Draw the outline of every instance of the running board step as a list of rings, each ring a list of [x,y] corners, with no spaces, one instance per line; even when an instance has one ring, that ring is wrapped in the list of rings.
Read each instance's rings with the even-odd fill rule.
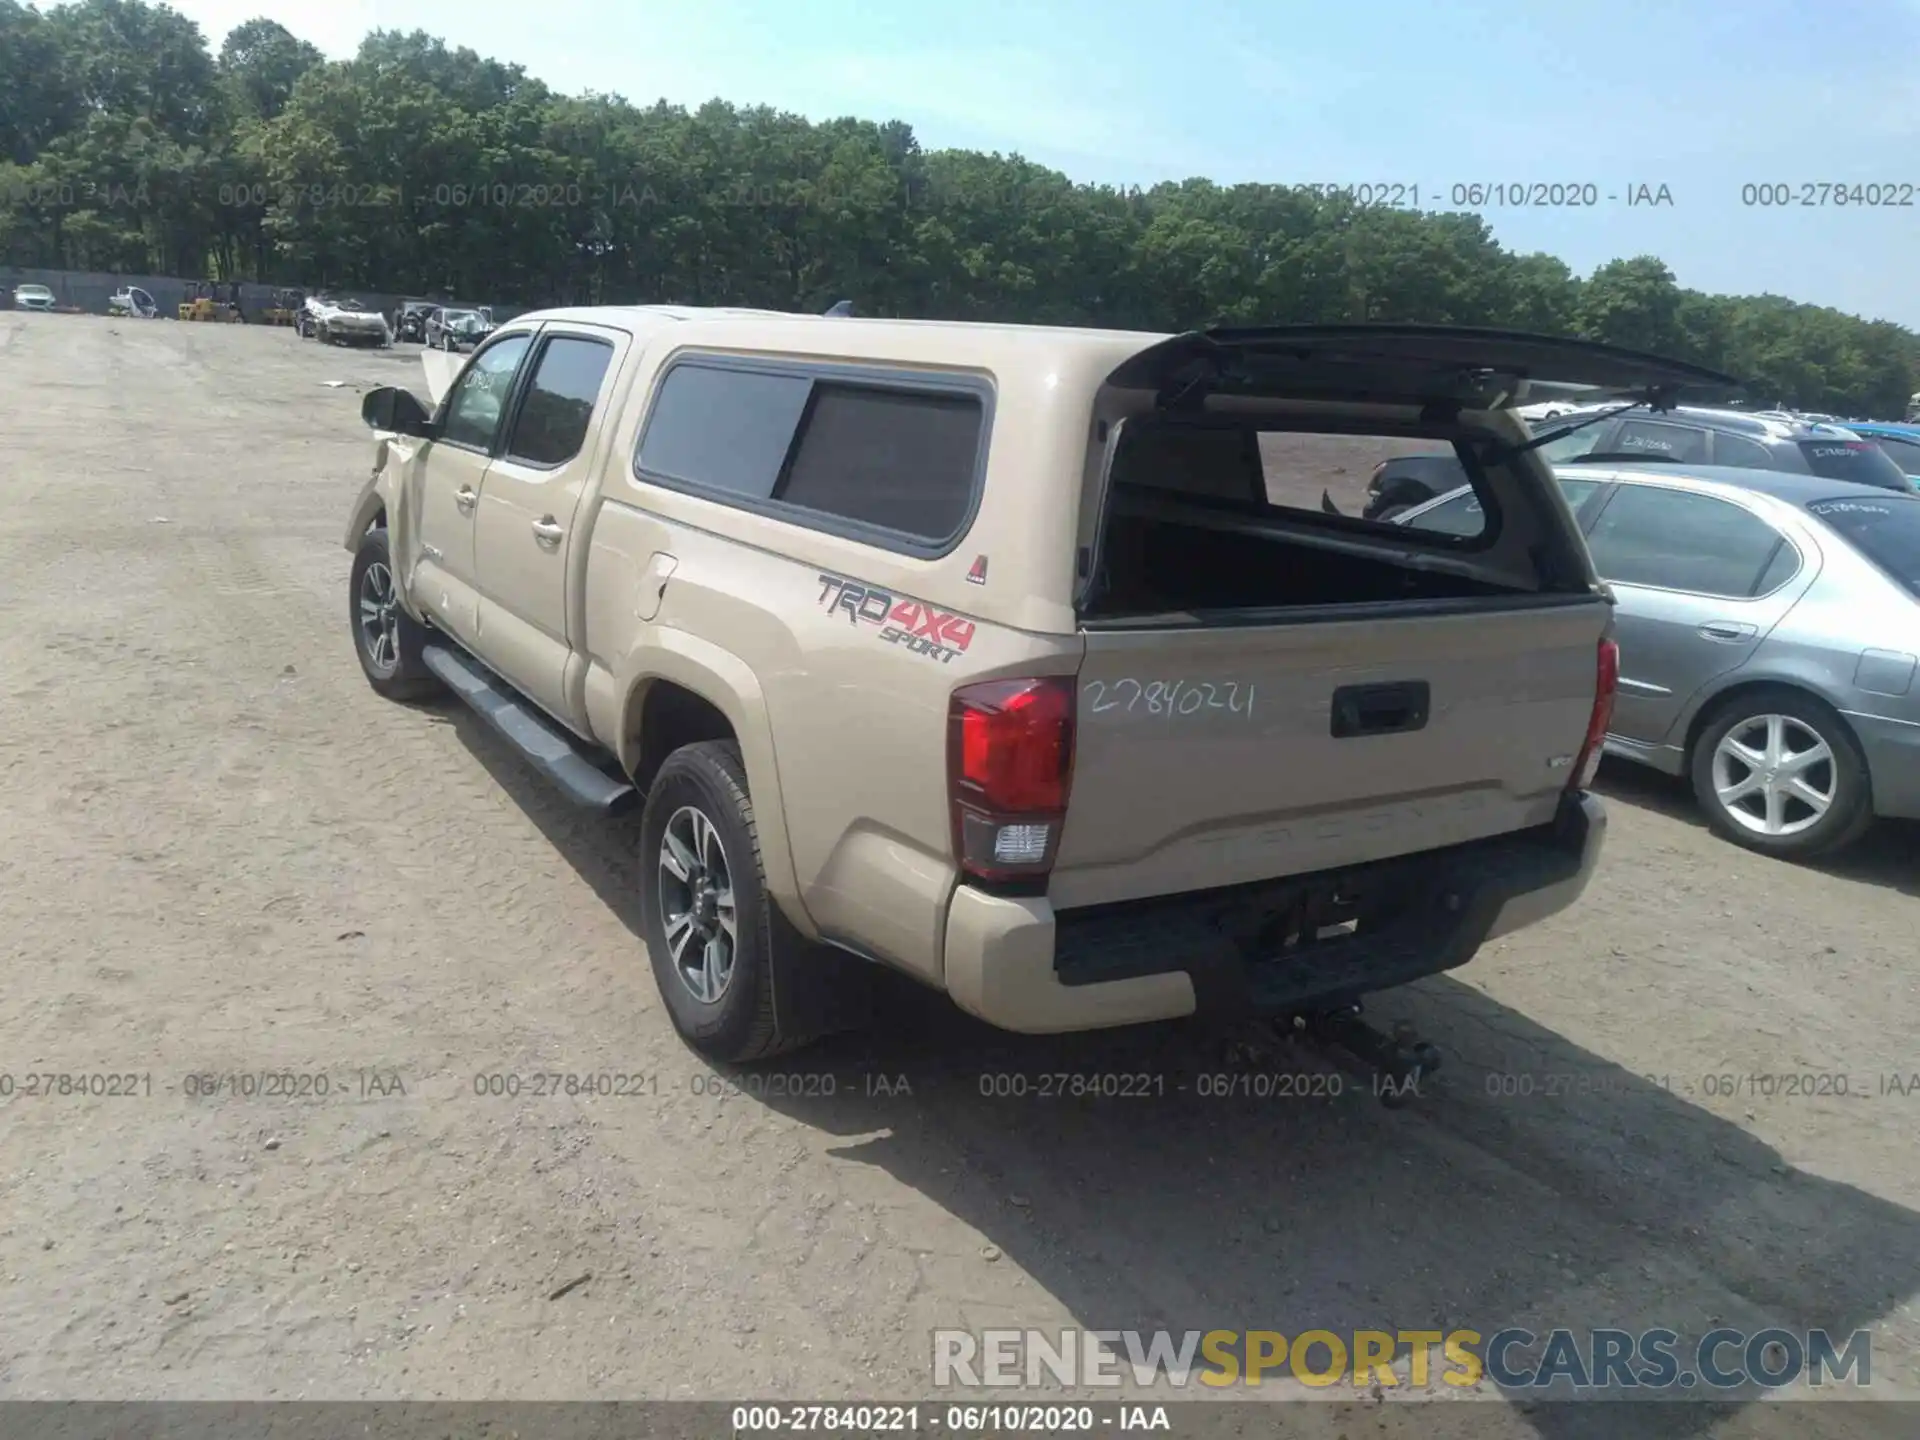
[[[614,816],[628,810],[639,798],[635,787],[606,774],[581,753],[577,745],[552,722],[472,660],[441,644],[423,646],[422,661],[460,698],[576,804]]]

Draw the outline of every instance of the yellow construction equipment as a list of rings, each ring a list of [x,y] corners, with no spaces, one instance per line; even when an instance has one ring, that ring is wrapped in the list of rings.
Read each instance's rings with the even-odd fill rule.
[[[305,301],[305,292],[297,288],[281,287],[274,289],[269,306],[262,313],[262,318],[266,324],[278,326],[293,326],[295,318]]]
[[[178,318],[183,321],[224,322],[230,323],[245,320],[239,305],[239,286],[237,282],[208,282],[188,281],[186,285],[185,298],[178,308]]]

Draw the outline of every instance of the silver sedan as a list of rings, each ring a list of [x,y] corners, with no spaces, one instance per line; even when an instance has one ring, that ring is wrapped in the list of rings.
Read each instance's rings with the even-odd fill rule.
[[[1596,569],[1614,591],[1621,671],[1605,752],[1688,779],[1711,825],[1726,838],[1763,853],[1796,859],[1834,850],[1858,838],[1876,817],[1920,817],[1920,496],[1786,472],[1665,465],[1561,467],[1556,476],[1587,537]],[[1485,522],[1473,491],[1463,487],[1396,517],[1398,523],[1464,535],[1480,535]]]

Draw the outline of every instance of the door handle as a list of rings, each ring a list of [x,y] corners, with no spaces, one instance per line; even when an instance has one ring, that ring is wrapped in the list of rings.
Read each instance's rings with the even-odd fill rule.
[[[1742,622],[1713,621],[1704,623],[1698,627],[1698,632],[1703,638],[1725,642],[1735,642],[1750,638],[1758,632],[1754,625]]]
[[[456,506],[462,514],[471,514],[478,500],[478,492],[470,487],[463,486],[454,496]]]
[[[545,545],[557,545],[564,535],[564,529],[549,516],[533,522],[531,527],[536,540]]]

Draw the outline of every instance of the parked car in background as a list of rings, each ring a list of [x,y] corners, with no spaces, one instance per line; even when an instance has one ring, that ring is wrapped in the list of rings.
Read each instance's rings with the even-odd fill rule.
[[[1877,444],[1906,475],[1915,489],[1920,491],[1920,425],[1862,421],[1846,423],[1847,429]]]
[[[1689,780],[1712,828],[1742,846],[1789,859],[1837,850],[1862,834],[1876,816],[1920,819],[1920,496],[1808,474],[1689,465],[1649,466],[1558,466],[1556,477],[1587,538],[1595,569],[1614,591],[1621,670],[1606,752]],[[1464,488],[1397,517],[1409,527],[1454,535],[1479,534],[1486,521],[1474,492]]]
[[[1541,447],[1548,463],[1671,463],[1758,468],[1819,476],[1903,491],[1913,488],[1904,473],[1878,445],[1845,427],[1777,412],[1760,413],[1686,406],[1657,414],[1644,409],[1589,407],[1532,427],[1537,435],[1565,428],[1569,433]],[[1367,486],[1366,518],[1390,519],[1466,482],[1466,474],[1455,457],[1439,454],[1395,457],[1377,467]]]
[[[314,338],[318,335],[320,316],[335,304],[332,297],[324,293],[315,293],[304,298],[295,312],[294,327],[298,336],[303,339]]]
[[[424,323],[423,342],[431,348],[453,351],[470,349],[478,345],[492,330],[491,320],[478,308],[462,308],[442,307],[431,312]]]
[[[402,302],[395,315],[393,328],[397,340],[417,343],[422,341],[428,316],[439,307],[435,301],[419,299],[409,299]]]
[[[141,287],[125,286],[115,292],[109,299],[109,314],[134,318],[158,318],[158,307],[152,296]]]
[[[45,285],[28,283],[17,286],[13,292],[13,302],[16,309],[52,312],[56,307],[56,299],[53,291]]]
[[[386,347],[393,343],[392,331],[385,314],[364,305],[357,299],[348,298],[322,304],[315,317],[315,335],[324,344],[372,345]]]
[[[1392,457],[1376,465],[1368,481],[1362,518],[1379,521],[1392,520],[1404,512],[1465,484],[1467,477],[1457,457],[1450,452]]]

